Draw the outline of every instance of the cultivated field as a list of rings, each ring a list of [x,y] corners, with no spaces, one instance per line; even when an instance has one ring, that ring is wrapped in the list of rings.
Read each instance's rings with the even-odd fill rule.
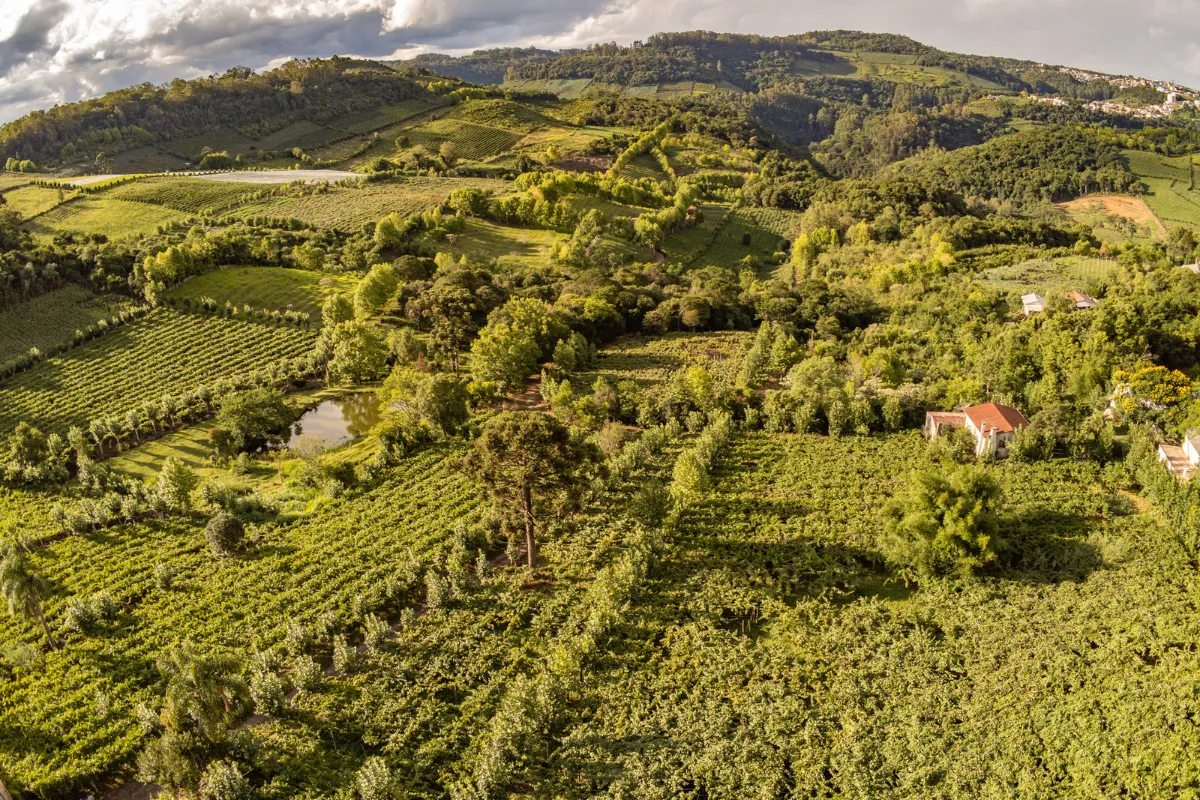
[[[109,320],[122,311],[132,308],[133,304],[128,298],[110,295],[97,295],[75,284],[70,284],[60,289],[40,296],[0,313],[0,363],[28,353],[32,347],[45,353],[53,348],[69,344],[73,341],[76,331],[84,331],[102,320]]]
[[[693,366],[705,366],[718,381],[732,382],[740,369],[742,359],[753,343],[755,333],[743,331],[728,332],[676,333],[655,337],[635,336],[625,337],[599,351],[595,368],[573,380],[573,385],[590,386],[597,377],[603,377],[611,383],[631,379],[647,387],[664,382],[677,371]]]
[[[310,330],[183,314],[160,310],[138,321],[124,326],[39,364],[5,382],[0,391],[0,431],[9,432],[22,420],[32,420],[47,430],[63,432],[71,425],[85,424],[92,419],[125,411],[147,401],[195,389],[199,385],[278,364],[283,359],[308,354],[317,336],[316,327]]]
[[[124,183],[104,191],[103,197],[114,199],[160,205],[190,214],[216,213],[238,205],[246,199],[246,195],[261,191],[261,184],[217,182],[195,178],[168,176],[142,178],[132,182]]]
[[[232,267],[217,270],[193,277],[170,292],[171,297],[179,299],[209,297],[222,306],[228,302],[238,306],[247,304],[256,309],[277,310],[290,309],[309,313],[314,326],[319,326],[321,305],[328,296],[352,290],[358,276],[324,273],[273,267]]]
[[[344,171],[320,169],[295,169],[285,170],[238,171],[213,173],[192,173],[193,177],[208,181],[231,182],[241,182],[251,184],[277,184],[301,181],[308,183],[330,183],[349,178],[356,178],[360,177],[357,173]]]
[[[38,236],[49,237],[61,232],[73,232],[87,235],[100,234],[112,239],[125,238],[154,233],[160,226],[182,223],[187,217],[183,213],[158,205],[110,199],[101,195],[79,197],[61,205],[31,221],[28,225],[29,230]]]

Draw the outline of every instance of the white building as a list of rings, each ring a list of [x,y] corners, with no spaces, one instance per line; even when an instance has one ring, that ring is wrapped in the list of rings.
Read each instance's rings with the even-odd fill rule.
[[[1034,313],[1044,312],[1046,300],[1041,296],[1035,293],[1022,295],[1021,299],[1025,315],[1027,316]]]
[[[927,412],[924,434],[930,439],[964,426],[972,433],[976,442],[975,452],[977,457],[989,452],[997,458],[1007,457],[1010,444],[1017,430],[1027,427],[1029,422],[1020,412],[1013,408],[993,403],[967,407],[961,412]]]

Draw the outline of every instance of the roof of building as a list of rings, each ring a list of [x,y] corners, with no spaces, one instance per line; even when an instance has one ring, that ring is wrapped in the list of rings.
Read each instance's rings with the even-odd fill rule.
[[[964,408],[964,413],[976,428],[982,431],[995,430],[1001,432],[1009,432],[1028,426],[1029,422],[1020,412],[1013,408],[993,403],[989,403],[981,405]]]
[[[1069,291],[1065,296],[1073,302],[1078,307],[1092,307],[1098,305],[1098,301],[1094,298],[1088,295],[1075,291]]]
[[[1160,457],[1165,463],[1169,471],[1173,474],[1179,476],[1185,476],[1191,471],[1191,466],[1183,450],[1180,446],[1166,443],[1159,444],[1158,452]]]
[[[927,421],[933,421],[935,425],[939,426],[962,427],[965,423],[965,414],[962,412],[945,412],[929,411],[927,414]]]
[[[1045,302],[1044,298],[1035,293],[1029,293],[1031,294],[1022,295],[1021,300],[1023,304],[1043,303]]]

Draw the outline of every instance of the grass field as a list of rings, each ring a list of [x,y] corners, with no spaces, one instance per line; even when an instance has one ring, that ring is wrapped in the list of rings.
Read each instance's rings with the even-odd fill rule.
[[[534,228],[521,228],[500,225],[486,220],[472,219],[467,221],[465,231],[455,235],[453,241],[429,242],[436,250],[449,252],[456,258],[465,255],[475,255],[489,259],[504,257],[532,266],[543,266],[549,261],[551,247],[556,240],[566,237],[553,231]]]
[[[182,314],[160,310],[134,323],[122,326],[101,337],[38,364],[4,383],[0,391],[0,431],[9,432],[20,420],[31,420],[48,430],[61,431],[94,418],[125,411],[145,401],[191,390],[199,385],[277,364],[282,359],[307,354],[316,340],[317,331]]]
[[[107,198],[101,195],[93,197],[86,196],[75,199],[52,210],[32,221],[28,225],[29,230],[37,236],[51,237],[61,232],[74,232],[86,235],[101,234],[111,239],[118,239],[153,233],[160,225],[171,225],[181,223],[187,217],[182,213],[162,206]]]
[[[34,347],[45,353],[55,347],[71,343],[77,330],[84,330],[103,319],[110,319],[117,314],[132,307],[132,303],[128,298],[112,295],[97,295],[75,284],[68,284],[62,288],[35,298],[0,313],[0,363],[24,354]]]
[[[162,144],[162,150],[190,161],[197,161],[200,153],[206,147],[215,152],[227,151],[232,155],[249,153],[252,147],[257,147],[256,142],[235,131],[220,129],[190,137],[171,140]]]
[[[558,123],[532,108],[509,100],[487,99],[469,101],[457,106],[449,113],[447,118],[522,133],[528,133],[547,127],[556,127]]]
[[[74,193],[67,191],[62,193],[59,189],[33,186],[25,186],[20,188],[9,190],[2,193],[6,208],[16,211],[26,218],[40,214],[54,208],[59,202],[60,193],[65,197],[70,197]]]
[[[290,309],[310,314],[314,325],[319,325],[321,305],[328,296],[352,290],[357,280],[356,275],[332,274],[274,267],[236,267],[217,270],[193,277],[170,292],[171,296],[177,298],[195,298],[208,297],[223,305],[228,302],[238,305],[250,304],[251,308],[273,310]]]

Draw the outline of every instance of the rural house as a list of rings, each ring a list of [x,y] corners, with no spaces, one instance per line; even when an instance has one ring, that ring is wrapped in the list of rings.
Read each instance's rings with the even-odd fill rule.
[[[1182,446],[1168,443],[1161,443],[1158,447],[1156,453],[1158,460],[1164,464],[1169,473],[1183,481],[1189,480],[1200,463],[1200,436],[1194,436],[1187,437]]]
[[[975,438],[977,457],[989,452],[998,458],[1007,457],[1009,445],[1017,430],[1028,426],[1028,421],[1017,409],[993,403],[967,407],[960,412],[927,412],[924,430],[927,437],[933,438],[960,427],[966,427]]]
[[[1031,293],[1022,296],[1021,299],[1025,316],[1035,313],[1039,313],[1045,311],[1045,298],[1035,293]]]
[[[1066,293],[1065,297],[1072,302],[1075,309],[1080,310],[1094,308],[1098,305],[1098,301],[1094,298],[1088,295],[1075,291],[1071,291]]]

